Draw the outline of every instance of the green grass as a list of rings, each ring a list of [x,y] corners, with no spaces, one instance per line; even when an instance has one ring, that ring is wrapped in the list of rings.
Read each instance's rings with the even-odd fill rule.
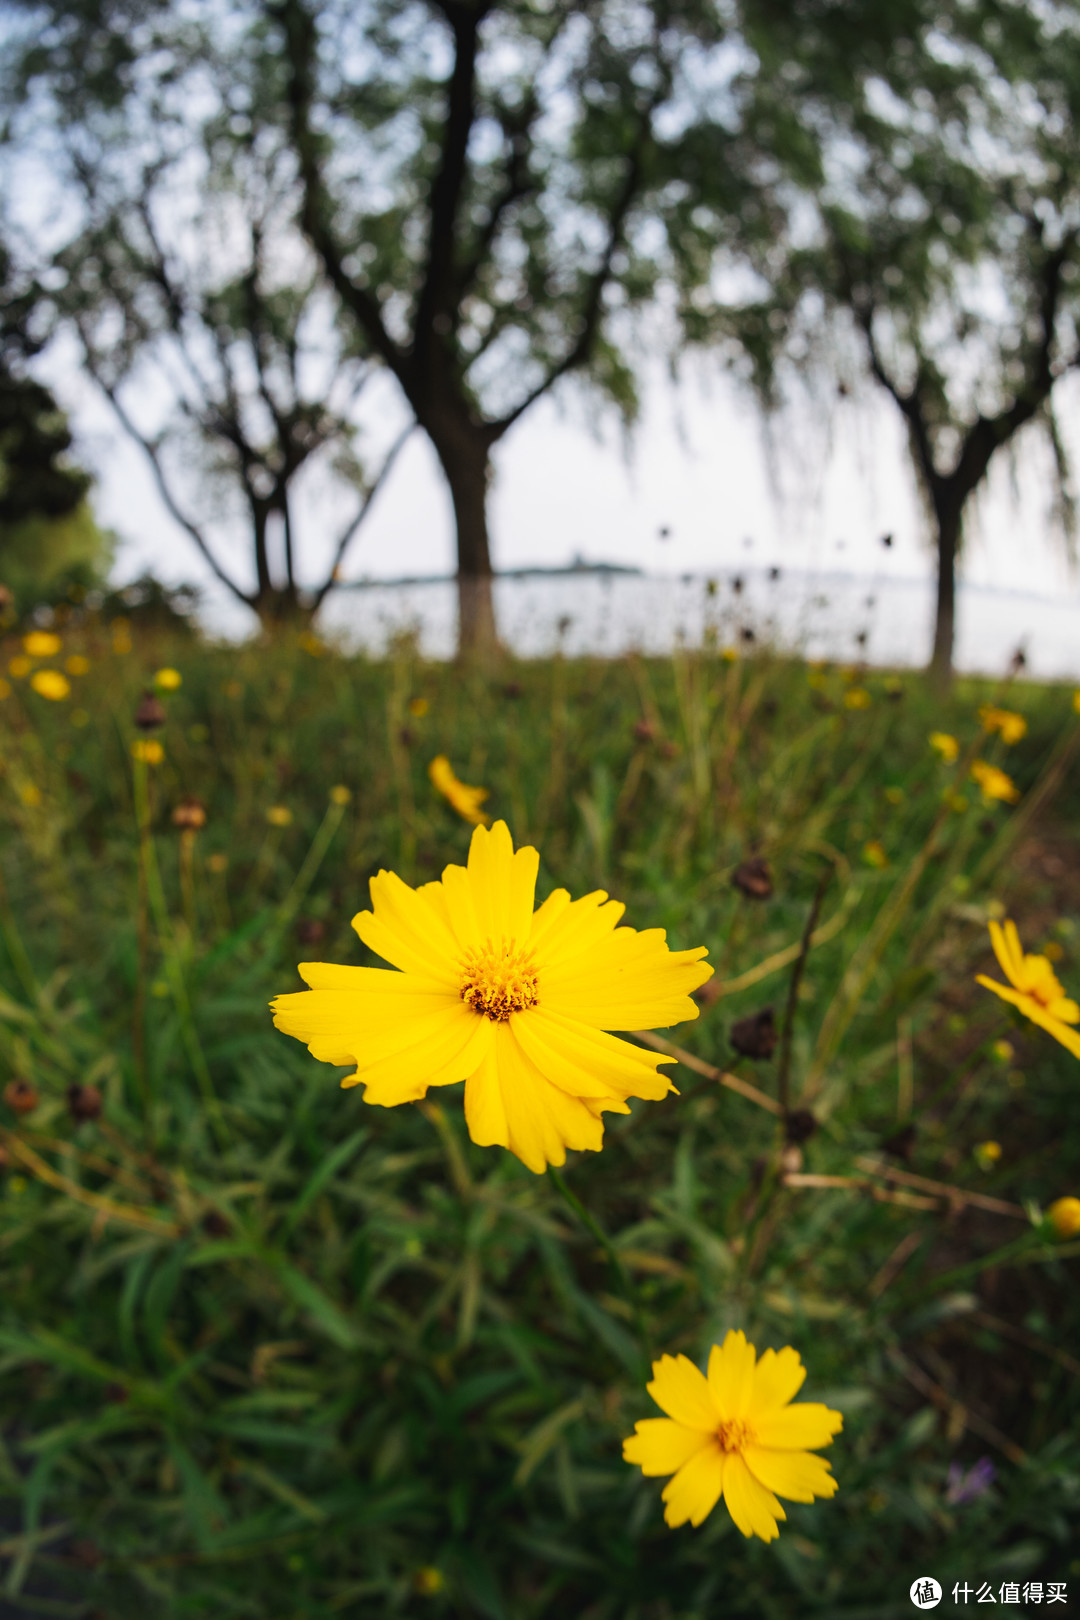
[[[1080,1305],[1075,1244],[1055,1244],[1026,1221],[886,1178],[889,1168],[1020,1206],[1080,1190],[1076,1060],[972,983],[988,970],[987,907],[1007,905],[1029,949],[1054,941],[1064,982],[1080,986],[1080,786],[1070,692],[1026,685],[995,693],[1030,721],[1022,743],[984,745],[1023,790],[1017,807],[990,806],[926,745],[934,728],[977,746],[977,707],[995,691],[967,680],[943,703],[912,677],[859,676],[871,706],[847,708],[845,673],[757,659],[537,663],[468,675],[418,662],[405,644],[383,665],[284,643],[219,650],[147,630],[125,654],[92,622],[64,638],[92,662],[67,703],[47,703],[18,679],[0,709],[0,1081],[29,1080],[40,1102],[22,1117],[0,1103],[7,1168],[0,1176],[0,1614],[286,1620],[395,1615],[603,1620],[908,1615],[911,1580],[1063,1580],[1080,1589]],[[470,831],[429,786],[426,766],[440,752],[541,855],[539,891],[609,889],[636,927],[664,926],[673,947],[707,944],[725,993],[669,1036],[700,1063],[673,1071],[681,1096],[609,1118],[601,1155],[571,1154],[563,1173],[572,1200],[504,1152],[468,1141],[457,1087],[430,1105],[375,1109],[271,1025],[267,1001],[299,986],[297,960],[370,961],[349,926],[380,866],[422,882],[465,856]],[[790,1507],[778,1543],[745,1542],[720,1507],[698,1531],[663,1526],[660,1488],[621,1461],[621,1440],[652,1407],[644,1388],[651,1356],[681,1350],[697,1360],[733,1325],[759,1346],[794,1344],[810,1369],[805,1394],[843,1410],[845,1429],[827,1453],[841,1486],[833,1501]],[[790,1102],[814,1113],[814,1134],[793,1147],[776,1114],[716,1080],[718,1070],[777,1098],[779,1064],[735,1058],[730,1025],[770,1004],[783,1025],[796,946],[825,872],[820,927],[792,1004]],[[134,769],[132,716],[141,690],[164,663],[183,672],[163,729],[164,764]],[[989,1456],[998,1477],[976,1502],[949,1503],[947,1469]],[[755,902],[732,886],[733,869],[752,852],[769,859],[775,893]],[[65,1101],[73,1082],[101,1089],[102,1119],[76,1124]],[[207,826],[184,842],[170,812],[189,793],[207,805]],[[981,1170],[972,1149],[987,1138],[1003,1143],[997,1167]],[[881,1148],[909,1123],[916,1128],[907,1161]],[[790,1174],[846,1178],[850,1185],[786,1185]]]

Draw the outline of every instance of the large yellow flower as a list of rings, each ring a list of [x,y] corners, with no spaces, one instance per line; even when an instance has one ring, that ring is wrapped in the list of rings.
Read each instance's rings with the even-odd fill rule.
[[[1045,955],[1027,955],[1023,952],[1015,924],[1007,919],[1002,927],[996,920],[989,923],[992,946],[998,961],[1012,988],[982,975],[976,975],[976,982],[994,992],[1002,999],[1016,1006],[1032,1021],[1050,1033],[1075,1056],[1080,1057],[1080,1031],[1069,1026],[1080,1024],[1080,1006],[1066,995]]]
[[[675,1088],[657,1066],[673,1059],[647,1053],[607,1032],[672,1024],[699,1016],[689,993],[713,975],[703,948],[669,951],[663,931],[617,927],[625,908],[598,890],[576,901],[560,888],[533,912],[539,853],[529,846],[515,852],[504,821],[475,829],[466,866],[449,865],[440,880],[414,890],[391,872],[381,871],[370,883],[373,910],[359,913],[352,923],[364,943],[401,971],[304,962],[298,970],[311,989],[280,996],[271,1004],[277,1028],[303,1041],[319,1061],[358,1065],[342,1086],[365,1085],[365,1101],[387,1107],[418,1099],[430,1088],[465,1080],[465,1118],[475,1143],[508,1147],[535,1173],[564,1162],[566,1149],[601,1149],[604,1111],[629,1112],[628,1096],[658,1100]]]
[[[795,1349],[768,1350],[759,1358],[742,1331],[730,1331],[722,1344],[711,1348],[707,1378],[687,1357],[665,1355],[653,1365],[654,1381],[646,1387],[668,1417],[638,1421],[634,1434],[624,1441],[624,1460],[639,1465],[646,1476],[673,1475],[662,1494],[667,1525],[701,1524],[722,1496],[733,1520],[743,1535],[770,1541],[778,1536],[777,1521],[787,1518],[777,1496],[803,1502],[833,1496],[838,1488],[827,1461],[812,1452],[830,1443],[842,1427],[842,1415],[818,1403],[790,1404],[805,1379],[805,1370]]]

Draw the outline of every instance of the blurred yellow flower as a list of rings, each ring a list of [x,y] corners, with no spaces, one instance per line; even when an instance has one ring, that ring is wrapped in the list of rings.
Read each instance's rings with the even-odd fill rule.
[[[976,760],[971,764],[970,772],[971,778],[979,785],[985,803],[998,801],[1010,803],[1016,802],[1020,797],[1020,791],[1005,772],[983,760]]]
[[[0,701],[6,700],[11,695],[12,689],[11,684],[6,680],[0,677]]]
[[[8,662],[8,669],[11,676],[17,679],[22,678],[29,674],[33,666],[30,659],[22,655],[17,655]]]
[[[227,869],[228,863],[228,858],[226,854],[222,852],[215,852],[208,857],[207,862],[208,869],[213,872],[218,874],[222,873]]]
[[[877,840],[871,840],[865,844],[862,853],[864,861],[870,866],[880,870],[889,864],[889,858],[881,842]]]
[[[281,805],[275,805],[268,808],[266,812],[266,820],[270,825],[280,827],[288,826],[293,820],[292,812],[288,807]]]
[[[473,825],[489,826],[491,818],[478,807],[489,797],[489,789],[465,785],[456,776],[446,755],[438,755],[430,763],[428,769],[429,778],[438,792],[443,795],[462,818]]]
[[[182,684],[182,674],[173,667],[165,667],[158,670],[154,676],[154,683],[160,690],[169,691],[177,690]]]
[[[674,1475],[662,1491],[666,1523],[673,1528],[689,1522],[697,1528],[722,1497],[737,1528],[747,1538],[755,1535],[767,1542],[778,1537],[778,1522],[787,1518],[778,1496],[801,1502],[834,1496],[838,1486],[827,1461],[813,1452],[829,1444],[842,1427],[842,1415],[820,1403],[792,1403],[805,1378],[805,1370],[795,1349],[768,1350],[759,1358],[742,1331],[730,1331],[722,1344],[711,1347],[707,1377],[686,1357],[665,1355],[653,1364],[653,1381],[646,1388],[667,1416],[641,1420],[623,1446],[624,1461],[640,1466],[646,1476]]]
[[[65,660],[65,668],[71,676],[78,677],[86,675],[90,669],[90,662],[86,657],[80,654],[73,654]]]
[[[365,1085],[365,1102],[388,1108],[421,1099],[430,1088],[465,1081],[464,1110],[469,1135],[479,1145],[502,1145],[536,1173],[565,1162],[566,1149],[599,1151],[603,1144],[603,1111],[630,1113],[628,1097],[661,1100],[673,1087],[658,1065],[673,1061],[616,1038],[610,1031],[666,1026],[699,1016],[690,993],[712,976],[704,947],[672,952],[661,929],[618,927],[625,908],[598,890],[576,901],[559,888],[534,912],[539,853],[529,846],[515,852],[505,821],[473,832],[466,867],[448,865],[440,880],[412,889],[390,871],[370,879],[372,907],[352,919],[361,941],[400,970],[305,962],[298,969],[310,989],[280,996],[271,1004],[276,1028],[304,1042],[318,1061],[358,1065],[342,1086]]]
[[[871,694],[864,687],[853,687],[844,693],[844,703],[847,708],[855,710],[861,710],[870,707],[872,702]]]
[[[979,710],[979,719],[984,730],[991,733],[998,732],[1005,744],[1010,745],[1022,739],[1028,729],[1026,720],[1021,714],[984,704]]]
[[[27,808],[38,808],[43,801],[43,794],[37,784],[26,780],[20,785],[18,790],[21,801]]]
[[[905,795],[903,789],[898,786],[890,786],[885,788],[884,792],[884,796],[889,803],[895,806],[899,805],[903,802]]]
[[[23,652],[30,657],[38,659],[55,657],[60,651],[62,646],[61,638],[54,633],[46,631],[33,631],[22,637]]]
[[[991,1049],[994,1058],[1001,1063],[1010,1063],[1015,1055],[1015,1048],[1008,1040],[998,1039],[993,1042]]]
[[[1077,689],[1073,695],[1073,708],[1076,713],[1080,714],[1080,689]]]
[[[421,718],[427,714],[430,706],[428,699],[422,696],[418,696],[410,699],[408,706],[410,713],[417,718]]]
[[[976,1145],[973,1151],[976,1161],[981,1169],[989,1170],[999,1161],[1002,1155],[1002,1147],[997,1141],[989,1140]]]
[[[317,634],[309,631],[304,633],[300,638],[299,647],[313,657],[320,657],[324,655],[327,649],[324,643]]]
[[[734,647],[729,645],[724,647],[720,653],[721,661],[728,663],[733,663],[738,661],[739,655],[738,650]]]
[[[445,1578],[440,1570],[433,1566],[425,1566],[417,1569],[413,1577],[413,1588],[419,1595],[433,1596],[442,1591],[445,1585]]]
[[[352,796],[351,790],[346,786],[339,784],[332,787],[329,794],[330,802],[335,805],[344,807],[350,803]]]
[[[131,745],[132,757],[137,761],[150,765],[157,765],[162,763],[164,759],[164,748],[159,740],[151,738],[136,738]]]
[[[1060,1239],[1067,1239],[1080,1235],[1080,1198],[1072,1196],[1065,1196],[1054,1201],[1047,1211],[1047,1218],[1056,1236]]]
[[[1080,1023],[1080,1006],[1066,995],[1045,956],[1023,954],[1015,924],[1007,919],[1003,927],[995,921],[990,921],[989,928],[994,953],[1009,982],[1008,987],[983,975],[976,975],[976,981],[1019,1009],[1027,1018],[1048,1032],[1074,1055],[1080,1058],[1080,1032],[1070,1026]]]
[[[929,741],[931,747],[938,752],[946,763],[952,763],[957,759],[959,752],[959,744],[956,738],[949,734],[941,732],[932,732]]]
[[[62,701],[70,695],[71,689],[70,683],[66,676],[59,671],[52,669],[40,669],[32,675],[30,683],[33,690],[41,696],[51,701]]]

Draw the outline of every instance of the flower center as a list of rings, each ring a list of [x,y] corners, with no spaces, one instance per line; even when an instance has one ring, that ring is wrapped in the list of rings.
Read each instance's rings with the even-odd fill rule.
[[[512,1013],[522,1011],[534,1005],[539,997],[534,954],[530,951],[519,949],[514,941],[502,940],[496,948],[489,939],[481,949],[469,949],[461,964],[461,999],[478,1013],[494,1021],[506,1021]]]
[[[716,1436],[724,1453],[741,1452],[749,1445],[753,1443],[754,1437],[752,1430],[743,1420],[720,1421]]]

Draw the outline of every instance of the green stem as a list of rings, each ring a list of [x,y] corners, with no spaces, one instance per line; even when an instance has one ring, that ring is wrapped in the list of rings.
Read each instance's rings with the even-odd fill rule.
[[[647,1358],[651,1357],[650,1341],[636,1288],[614,1244],[597,1219],[568,1187],[560,1171],[555,1166],[548,1164],[548,1175],[569,1208],[604,1250],[619,1287],[632,1311],[636,1333]]]

